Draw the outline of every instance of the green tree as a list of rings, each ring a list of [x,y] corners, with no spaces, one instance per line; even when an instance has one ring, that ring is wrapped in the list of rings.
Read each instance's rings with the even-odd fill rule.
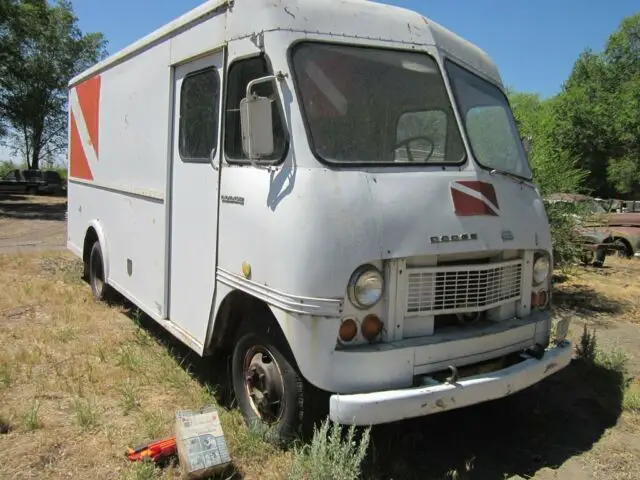
[[[588,50],[582,53],[575,63],[571,74],[556,100],[556,124],[551,135],[555,145],[570,156],[578,159],[580,166],[588,171],[587,185],[595,194],[603,196],[614,196],[620,193],[630,195],[640,194],[640,105],[640,13],[624,18],[617,30],[609,37],[603,52],[597,54]]]
[[[106,56],[106,41],[101,33],[83,34],[79,28],[70,1],[62,0],[50,3],[46,0],[0,0],[0,117],[9,130],[14,146],[22,153],[30,168],[37,169],[44,152],[54,153],[66,147],[67,117],[67,84],[72,77]]]
[[[640,13],[624,18],[618,30],[610,36],[604,53],[604,57],[609,67],[609,83],[612,87],[610,97],[612,116],[612,131],[616,142],[616,146],[607,166],[607,179],[618,192],[625,194],[640,194]]]
[[[556,115],[557,109],[557,98],[543,99],[536,93],[521,93],[509,91],[509,99],[520,134],[529,140],[531,146],[529,156],[534,178],[544,197],[554,193],[575,193],[581,191],[587,172],[579,166],[578,161],[570,153],[559,148],[552,137],[559,120]],[[554,256],[556,263],[563,264],[581,256],[580,240],[577,230],[577,226],[572,205],[564,203],[547,203],[546,210],[552,234]]]
[[[553,133],[558,123],[555,106],[557,99],[553,98],[544,100],[536,93],[522,93],[511,90],[509,94],[509,99],[520,134],[530,142],[529,160],[533,171],[534,179],[538,185],[543,195],[560,192],[565,193],[574,193],[580,191],[588,172],[579,166],[579,161],[568,152],[558,148],[553,139]]]

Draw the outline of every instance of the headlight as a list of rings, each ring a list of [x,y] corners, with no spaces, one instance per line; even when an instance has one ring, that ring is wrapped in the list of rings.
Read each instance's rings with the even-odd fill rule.
[[[384,281],[382,273],[372,265],[366,265],[357,269],[352,276],[349,282],[348,291],[348,295],[351,302],[358,308],[363,309],[370,308],[381,300],[384,289]]]
[[[550,272],[550,263],[549,259],[547,255],[541,255],[536,258],[533,265],[533,285],[537,286],[541,284],[547,280]]]

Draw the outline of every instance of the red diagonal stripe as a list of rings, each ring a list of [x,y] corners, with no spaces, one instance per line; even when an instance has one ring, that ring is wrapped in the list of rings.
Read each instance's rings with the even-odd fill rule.
[[[450,188],[455,212],[459,216],[471,216],[484,215],[497,216],[497,213],[488,205],[483,201],[456,189]]]
[[[83,82],[76,87],[76,91],[92,145],[96,153],[96,157],[99,157],[99,110],[100,100],[101,76],[95,76]]]
[[[93,180],[92,173],[80,139],[79,133],[73,113],[71,113],[70,138],[69,152],[70,162],[70,176],[86,180]]]
[[[500,208],[499,207],[496,194],[493,184],[485,182],[477,181],[459,181],[455,183],[457,183],[471,189],[477,191],[487,198],[496,208]]]

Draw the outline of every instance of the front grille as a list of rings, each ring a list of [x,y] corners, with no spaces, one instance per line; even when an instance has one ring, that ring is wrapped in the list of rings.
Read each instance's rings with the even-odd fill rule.
[[[443,267],[432,267],[412,268],[408,269],[408,285],[406,303],[406,316],[413,316],[428,313],[429,315],[483,311],[520,298],[522,270],[522,260],[516,260],[503,262],[479,265],[466,265]]]

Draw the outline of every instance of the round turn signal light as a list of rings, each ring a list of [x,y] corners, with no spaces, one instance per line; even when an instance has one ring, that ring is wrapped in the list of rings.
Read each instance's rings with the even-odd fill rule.
[[[546,291],[541,291],[537,293],[532,293],[531,298],[531,306],[535,308],[543,308],[547,307],[549,299],[548,300],[548,295]]]
[[[357,323],[354,318],[348,317],[343,320],[340,326],[339,331],[339,339],[343,342],[347,343],[352,341],[356,337],[358,329]]]
[[[370,342],[374,340],[379,336],[382,331],[383,326],[382,322],[378,316],[374,314],[368,314],[362,322],[361,329],[363,337],[370,341]]]

